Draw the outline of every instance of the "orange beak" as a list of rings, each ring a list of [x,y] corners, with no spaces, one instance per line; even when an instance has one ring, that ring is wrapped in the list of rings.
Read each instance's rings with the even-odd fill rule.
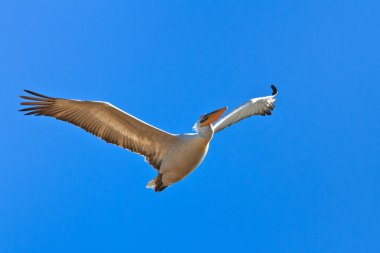
[[[221,108],[205,115],[207,118],[205,121],[200,124],[201,127],[212,124],[214,122],[226,111],[228,107],[224,107],[222,108]]]

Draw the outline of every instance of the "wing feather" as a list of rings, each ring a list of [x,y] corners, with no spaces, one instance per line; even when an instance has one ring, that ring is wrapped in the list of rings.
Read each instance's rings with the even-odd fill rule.
[[[225,128],[242,120],[249,117],[256,115],[260,115],[264,116],[267,115],[271,115],[274,108],[275,97],[278,92],[276,87],[273,84],[271,87],[273,92],[271,96],[256,98],[250,100],[240,106],[215,123],[213,127],[215,133],[220,131]]]
[[[177,141],[177,137],[152,126],[128,114],[108,103],[96,101],[86,101],[66,99],[49,97],[29,90],[24,91],[36,97],[24,96],[19,97],[30,101],[21,103],[21,105],[30,106],[19,110],[27,113],[24,115],[40,115],[49,116],[60,120],[65,121],[77,126],[109,143],[111,143],[144,156],[149,164],[159,171],[161,163],[163,158],[172,145]]]

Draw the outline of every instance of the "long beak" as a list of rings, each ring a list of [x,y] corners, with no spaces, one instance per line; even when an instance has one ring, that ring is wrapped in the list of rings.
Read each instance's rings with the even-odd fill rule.
[[[212,124],[214,122],[227,110],[227,107],[222,107],[224,108],[221,108],[205,115],[207,118],[205,121],[200,124],[201,127]]]

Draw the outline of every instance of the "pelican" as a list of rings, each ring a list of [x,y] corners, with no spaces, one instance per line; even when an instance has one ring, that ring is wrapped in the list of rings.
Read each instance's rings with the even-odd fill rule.
[[[20,104],[28,107],[21,109],[26,115],[47,116],[68,122],[81,128],[105,141],[144,156],[146,161],[159,173],[145,186],[159,193],[169,186],[181,180],[191,173],[203,160],[208,150],[210,141],[215,133],[237,122],[254,115],[271,115],[277,93],[276,87],[271,85],[273,95],[251,99],[226,115],[225,117],[220,118],[228,107],[224,107],[200,116],[194,127],[195,133],[181,134],[177,135],[169,133],[150,125],[106,102],[96,101],[87,101],[49,97],[29,90],[23,90],[34,96],[19,96],[29,101]]]

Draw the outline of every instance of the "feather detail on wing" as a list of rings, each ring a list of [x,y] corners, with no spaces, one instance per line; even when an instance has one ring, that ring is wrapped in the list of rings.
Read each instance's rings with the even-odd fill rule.
[[[73,100],[69,99],[53,98],[30,91],[26,90],[24,91],[35,96],[19,96],[30,101],[21,103],[21,105],[30,106],[20,110],[26,112],[25,115],[41,115],[48,116],[71,123],[100,138],[109,143],[111,143],[144,156],[149,164],[156,169],[159,170],[164,156],[173,143],[178,139],[171,134],[163,131],[148,124],[126,113],[110,104],[105,102]]]
[[[243,104],[234,110],[218,121],[213,125],[214,133],[218,132],[223,129],[248,117],[256,115],[260,115],[264,116],[267,115],[271,115],[271,112],[274,108],[275,97],[278,92],[275,86],[271,84],[272,91],[273,91],[271,96],[262,97],[258,98],[254,98]]]

